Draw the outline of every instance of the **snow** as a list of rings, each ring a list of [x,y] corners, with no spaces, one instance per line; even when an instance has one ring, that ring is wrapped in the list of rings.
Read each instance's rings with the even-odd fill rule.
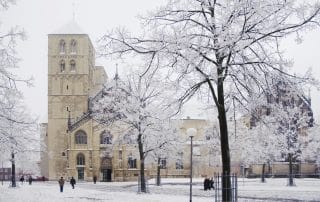
[[[82,30],[82,28],[74,21],[72,21],[64,25],[60,28],[55,31],[54,31],[50,34],[88,34]]]
[[[184,202],[189,200],[189,179],[161,179],[162,185],[156,187],[154,179],[149,180],[149,193],[145,194],[137,194],[137,182],[98,182],[96,185],[91,182],[78,182],[73,190],[70,184],[66,182],[63,193],[60,193],[58,183],[53,181],[45,182],[33,182],[32,185],[25,184],[21,185],[19,181],[17,188],[10,188],[8,181],[1,185],[0,183],[0,202],[18,202],[22,201],[35,202],[77,202],[100,201],[120,202],[124,201],[128,202],[132,201],[139,202],[167,202],[171,201],[180,202]],[[320,201],[320,179],[313,179],[309,178],[301,179],[295,179],[296,186],[292,187],[286,187],[287,179],[281,178],[274,179],[269,178],[266,183],[261,183],[259,179],[247,179],[239,178],[238,183],[239,189],[238,194],[239,196],[238,201]],[[204,191],[201,177],[193,180],[193,201],[198,202],[214,201],[214,191]]]

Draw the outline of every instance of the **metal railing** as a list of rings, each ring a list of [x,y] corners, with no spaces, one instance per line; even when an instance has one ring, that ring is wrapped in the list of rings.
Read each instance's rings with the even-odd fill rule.
[[[237,176],[236,174],[232,174],[228,176],[223,176],[219,174],[217,176],[216,174],[214,179],[215,185],[215,202],[219,202],[222,201],[222,193],[224,190],[224,188],[222,186],[222,180],[228,177],[230,177],[231,183],[231,188],[230,186],[231,192],[231,199],[233,199],[229,202],[237,202],[238,194],[238,187]],[[228,191],[227,193],[229,193]]]

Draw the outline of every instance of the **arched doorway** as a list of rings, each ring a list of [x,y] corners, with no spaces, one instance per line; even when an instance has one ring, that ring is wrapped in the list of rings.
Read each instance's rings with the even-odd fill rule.
[[[101,159],[101,169],[102,177],[102,181],[109,182],[113,181],[112,180],[112,158],[108,157],[105,157]]]

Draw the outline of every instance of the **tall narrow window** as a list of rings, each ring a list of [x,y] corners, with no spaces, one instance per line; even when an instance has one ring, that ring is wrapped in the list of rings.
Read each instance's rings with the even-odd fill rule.
[[[65,52],[65,41],[64,40],[60,40],[59,47],[60,54],[64,54]]]
[[[85,156],[81,153],[80,152],[77,156],[77,165],[85,165]]]
[[[119,160],[122,160],[122,152],[123,151],[119,150],[119,155],[118,153],[119,157]]]
[[[136,161],[135,157],[134,159],[131,153],[128,158],[128,169],[133,169],[137,168]]]
[[[71,60],[70,63],[70,71],[75,71],[76,69],[76,64],[75,60]]]
[[[159,161],[160,165],[159,164],[160,168],[161,169],[166,169],[167,167],[167,163],[166,158],[160,158],[160,163]]]
[[[74,39],[71,41],[70,48],[71,48],[70,51],[71,54],[76,54],[77,50],[77,43]]]
[[[60,72],[64,72],[65,70],[65,62],[66,61],[62,60],[60,62]]]
[[[75,143],[78,144],[87,144],[87,136],[85,132],[81,130],[79,131],[77,131],[75,135]]]
[[[176,169],[183,169],[183,152],[178,152],[178,153],[177,157],[178,155],[176,162]]]

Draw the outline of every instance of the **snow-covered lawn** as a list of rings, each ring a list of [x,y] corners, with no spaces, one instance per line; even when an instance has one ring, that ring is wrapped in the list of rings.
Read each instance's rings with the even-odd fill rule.
[[[78,182],[73,190],[70,184],[66,182],[63,193],[59,193],[59,187],[57,182],[35,182],[31,185],[17,183],[20,185],[16,188],[10,188],[7,182],[0,186],[0,202],[18,202],[22,201],[27,202],[86,202],[88,201],[133,202],[184,202],[189,201],[189,179],[162,179],[162,184],[160,187],[156,186],[153,178],[149,182],[149,193],[145,194],[137,194],[137,182],[108,182],[110,183],[99,182],[95,184],[88,182]],[[239,196],[238,201],[320,201],[320,179],[295,179],[296,186],[288,188],[286,179],[267,179],[267,183],[260,183],[259,179],[244,179],[240,178],[238,182],[239,188],[238,194]],[[214,190],[204,192],[202,183],[203,179],[193,179],[193,202],[214,202]]]

